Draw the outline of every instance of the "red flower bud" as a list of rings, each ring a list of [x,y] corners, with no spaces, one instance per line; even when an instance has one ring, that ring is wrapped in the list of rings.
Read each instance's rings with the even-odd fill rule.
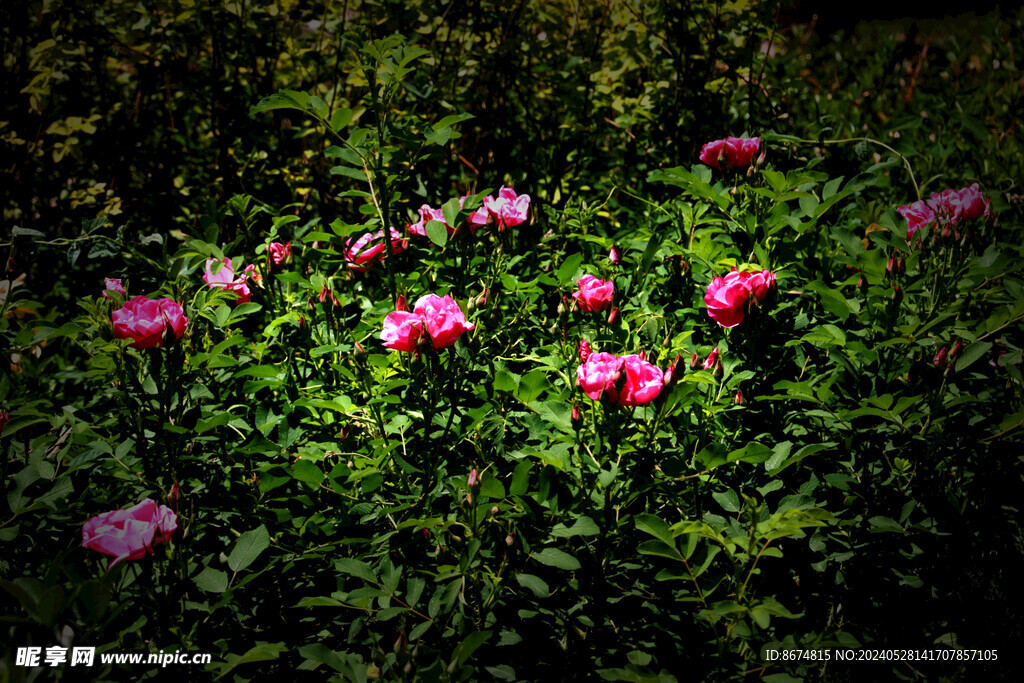
[[[404,294],[400,294],[398,297],[395,305],[396,311],[408,311],[406,298]]]
[[[578,353],[580,359],[582,363],[586,363],[592,352],[591,346],[589,344],[586,339],[581,339],[579,345]]]
[[[737,405],[744,405],[745,401],[741,391],[738,389],[734,397],[734,403]]]
[[[895,268],[896,264],[896,260],[895,256],[890,256],[887,262],[886,268],[886,272],[891,274]]]
[[[611,325],[615,322],[618,316],[618,307],[614,307],[611,312],[608,319],[608,324]]]
[[[581,412],[578,404],[574,404],[572,409],[571,418],[572,424],[577,427],[581,421]]]
[[[693,370],[697,368],[699,363],[698,354],[695,352],[693,352],[690,364],[690,369]]]
[[[900,286],[896,286],[892,296],[892,300],[894,305],[898,305],[902,302],[903,298],[903,291]]]
[[[476,488],[480,483],[480,479],[477,472],[476,468],[472,468],[470,474],[469,473],[468,484],[469,488]]]
[[[952,348],[948,356],[950,361],[954,360],[959,354],[962,349],[963,345],[961,341],[957,341]]]
[[[897,262],[896,267],[897,271],[901,274],[905,273],[905,258],[900,258]]]
[[[179,483],[175,481],[171,490],[166,497],[167,502],[172,508],[177,509],[180,499],[180,488]]]
[[[609,254],[609,258],[611,262],[615,265],[619,265],[622,259],[622,255],[621,251],[617,245],[613,245],[610,250]]]
[[[947,363],[947,347],[943,346],[938,352],[935,356],[933,360],[933,365],[936,367],[945,367]]]

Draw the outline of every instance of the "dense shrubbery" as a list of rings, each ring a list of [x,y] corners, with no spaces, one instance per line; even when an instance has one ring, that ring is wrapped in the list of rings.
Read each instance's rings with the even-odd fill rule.
[[[1021,321],[1024,317],[1016,103],[1022,86],[1012,52],[1023,18],[986,18],[969,43],[923,24],[920,35],[835,39],[775,24],[772,4],[452,3],[441,10],[409,2],[325,6],[103,2],[100,9],[50,3],[5,6],[5,219],[9,260],[0,292],[0,334],[11,372],[0,379],[0,443],[7,503],[1,521],[6,676],[31,678],[14,660],[17,646],[97,646],[101,651],[212,652],[211,674],[246,679],[424,680],[603,680],[956,678],[971,674],[1010,677],[1024,556],[1020,523]],[[769,660],[765,648],[967,648],[948,661],[835,662]],[[116,679],[156,674],[156,669],[105,666],[88,675]]]

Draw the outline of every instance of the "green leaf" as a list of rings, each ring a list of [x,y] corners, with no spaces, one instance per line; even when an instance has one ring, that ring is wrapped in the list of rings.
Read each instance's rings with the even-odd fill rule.
[[[740,503],[738,495],[734,490],[728,490],[724,492],[713,493],[712,497],[720,504],[722,508],[728,512],[738,512],[740,509]]]
[[[351,558],[342,558],[335,563],[335,569],[342,573],[352,575],[362,579],[370,583],[377,584],[378,582],[377,578],[371,567],[367,563]]]
[[[569,256],[561,263],[556,272],[556,278],[560,286],[567,286],[571,282],[574,275],[583,261],[584,257],[582,253],[577,253]]]
[[[570,570],[574,570],[582,568],[579,561],[571,555],[555,548],[546,548],[540,552],[533,555],[534,559],[543,564],[561,569]]]
[[[434,220],[428,220],[425,226],[427,236],[436,246],[443,247],[446,245],[448,238],[448,230],[444,223]]]
[[[309,101],[309,96],[305,93],[289,90],[282,90],[282,91],[264,98],[256,105],[250,108],[250,116],[267,111],[277,109],[296,109],[302,111],[306,111],[306,106]]]
[[[453,670],[464,665],[471,655],[485,642],[489,639],[492,633],[491,631],[476,631],[468,636],[456,647],[451,665],[449,666],[449,670]]]
[[[555,526],[552,530],[551,535],[555,537],[562,537],[585,536],[596,535],[600,533],[599,527],[590,517],[582,516],[576,520],[572,527],[567,527],[561,523]]]
[[[992,342],[974,342],[967,347],[956,361],[955,366],[955,371],[959,372],[965,369],[987,353],[992,347]]]
[[[442,213],[448,226],[452,226],[453,228],[457,225],[457,221],[459,210],[460,210],[458,198],[453,198],[441,205]]]
[[[209,567],[205,567],[193,580],[196,585],[202,590],[215,593],[222,593],[227,590],[228,584],[228,577],[225,572]]]
[[[227,657],[227,662],[221,666],[220,672],[215,680],[221,679],[237,667],[244,664],[278,659],[279,655],[287,649],[282,643],[269,643],[255,646],[241,656],[230,654]]]
[[[550,594],[550,590],[548,584],[540,578],[531,574],[516,574],[516,579],[521,586],[530,590],[538,598],[545,598]]]
[[[269,546],[270,541],[269,532],[264,524],[256,529],[243,533],[237,541],[228,559],[228,564],[231,569],[236,572],[251,565],[264,550]]]

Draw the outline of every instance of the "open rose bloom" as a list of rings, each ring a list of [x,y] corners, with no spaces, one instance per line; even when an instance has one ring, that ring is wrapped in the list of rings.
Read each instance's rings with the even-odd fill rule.
[[[584,275],[578,282],[579,289],[571,295],[575,298],[581,310],[587,312],[596,312],[604,310],[611,304],[614,293],[614,283],[602,280],[592,275]]]
[[[484,200],[484,207],[499,225],[499,229],[516,226],[524,222],[527,218],[531,199],[529,195],[516,195],[514,189],[502,186],[499,191],[497,198],[487,196]]]
[[[290,242],[284,244],[277,242],[272,242],[267,249],[268,256],[273,265],[279,266],[291,255],[291,249]]]
[[[365,272],[373,263],[382,261],[386,257],[384,252],[387,247],[382,230],[371,233],[366,233],[354,240],[349,239],[342,253],[343,257],[347,262],[350,269],[360,272]],[[401,253],[407,247],[407,241],[403,240],[397,230],[392,227],[390,231],[392,255]]]
[[[605,396],[610,402],[625,406],[635,406],[646,405],[658,397],[664,384],[665,373],[636,353],[621,357],[605,352],[590,353],[586,361],[580,364],[577,369],[577,378],[579,386],[590,399],[598,400]]]
[[[180,339],[184,332],[188,319],[184,315],[180,304],[169,298],[154,300],[140,295],[128,300],[123,306],[112,313],[112,321],[114,337],[120,339],[133,339],[131,347],[139,349],[162,347],[166,332],[172,333],[175,340]]]
[[[474,324],[467,322],[465,316],[458,305],[450,295],[439,297],[433,294],[429,294],[422,297],[416,302],[413,313],[421,317],[435,349],[445,348],[453,344],[466,332],[475,328]]]
[[[391,313],[385,318],[381,338],[385,347],[406,352],[414,352],[424,330],[429,335],[433,348],[438,349],[445,348],[453,344],[466,332],[475,328],[474,324],[467,321],[457,302],[448,295],[440,297],[431,293],[420,298],[416,303],[412,312],[399,310]]]
[[[734,270],[723,277],[717,277],[709,284],[704,298],[709,316],[723,327],[732,328],[742,322],[750,304],[763,301],[775,286],[775,275],[767,270],[756,273]]]
[[[749,166],[760,149],[760,138],[738,138],[729,136],[725,139],[713,141],[703,145],[700,155],[700,162],[720,170]]]
[[[229,258],[225,257],[222,262],[215,259],[207,259],[203,279],[211,289],[224,289],[237,295],[236,303],[241,304],[249,301],[251,293],[246,281],[249,274],[254,270],[253,266],[248,267],[240,276],[236,275]]]
[[[908,239],[922,227],[935,223],[942,237],[948,237],[952,234],[960,235],[960,228],[966,221],[989,218],[991,214],[991,201],[982,194],[978,182],[958,190],[948,189],[933,194],[926,200],[920,200],[908,205],[900,206],[897,210],[908,222]]]
[[[123,286],[121,279],[113,278],[104,278],[105,289],[102,293],[103,298],[110,298],[109,292],[114,292],[119,294],[124,298],[126,295],[126,291]]]
[[[152,499],[146,499],[131,508],[111,511],[91,518],[84,525],[82,531],[82,546],[114,557],[108,565],[108,570],[124,560],[137,560],[154,551],[154,547],[165,542],[178,527],[176,514],[169,508],[163,505],[158,506]]]

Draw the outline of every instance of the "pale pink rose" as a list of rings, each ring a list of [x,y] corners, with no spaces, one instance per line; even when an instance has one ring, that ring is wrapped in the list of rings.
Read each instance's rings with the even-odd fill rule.
[[[180,339],[184,332],[188,319],[184,316],[180,304],[169,298],[154,300],[140,295],[126,301],[123,306],[112,313],[112,321],[114,337],[120,339],[132,338],[133,342],[130,347],[138,349],[162,347],[167,330],[173,333],[175,340]]]
[[[104,278],[105,288],[101,295],[105,298],[110,298],[109,292],[115,292],[121,294],[123,298],[126,294],[126,291],[123,286],[121,279],[111,278]]]
[[[491,214],[484,205],[480,205],[467,219],[467,223],[469,223],[471,231],[475,231],[480,227],[489,223],[491,219]],[[460,211],[463,207],[467,198],[467,197],[462,197],[460,200]]]
[[[775,275],[766,269],[758,273],[749,273],[749,277],[747,281],[756,297],[759,302],[764,301],[770,291],[775,288],[776,279]]]
[[[342,253],[343,258],[347,261],[350,269],[360,272],[364,272],[376,261],[382,261],[386,257],[384,253],[386,248],[382,230],[372,233],[368,232],[356,239],[351,238],[347,241]],[[407,241],[401,239],[401,235],[392,227],[390,231],[392,250],[392,256],[401,253],[407,247]]]
[[[657,367],[643,359],[641,355],[631,354],[621,358],[623,370],[626,376],[625,382],[618,396],[618,403],[623,406],[635,406],[644,405],[654,400],[659,394],[662,388],[664,380],[664,373]]]
[[[445,348],[453,344],[467,331],[474,329],[475,325],[467,322],[464,314],[456,302],[448,294],[440,298],[432,293],[419,298],[414,307],[414,313],[422,318],[435,349]]]
[[[760,148],[760,138],[738,138],[729,136],[725,139],[709,142],[703,146],[700,155],[701,162],[720,170],[727,169],[749,166]]]
[[[234,271],[229,258],[225,257],[221,263],[214,259],[208,259],[205,264],[204,281],[212,289],[223,289],[237,294],[236,304],[249,302],[251,293],[246,281],[249,272],[248,268],[239,278]],[[218,269],[217,263],[221,264]]]
[[[489,197],[484,198],[484,207],[499,224],[499,228],[510,227],[523,223],[527,218],[531,198],[528,194],[517,195],[512,188],[501,186],[497,198]]]
[[[418,314],[400,310],[387,314],[383,324],[383,330],[380,337],[386,347],[392,349],[411,353],[415,351],[423,329],[423,320]]]
[[[420,220],[416,223],[409,225],[407,228],[409,232],[420,236],[426,236],[426,223],[431,220],[435,220],[445,225],[449,235],[454,234],[455,230],[453,227],[448,225],[444,217],[442,209],[432,209],[429,205],[425,204],[420,207],[419,212]]]
[[[918,230],[926,226],[935,220],[936,216],[935,211],[923,200],[919,200],[908,205],[904,205],[898,208],[897,212],[907,220],[908,226],[908,239]]]
[[[590,354],[585,362],[579,365],[577,369],[577,377],[579,386],[590,399],[599,400],[604,392],[610,392],[613,398],[616,392],[615,387],[616,382],[620,379],[623,360],[610,353],[602,352],[596,352]]]
[[[589,312],[595,312],[604,310],[610,305],[614,294],[614,286],[612,282],[602,280],[592,275],[584,275],[578,282],[580,289],[573,293],[573,298],[577,300],[582,311]]]
[[[146,499],[131,508],[111,511],[91,518],[84,524],[82,532],[83,546],[114,557],[108,565],[108,570],[124,560],[137,560],[152,552],[154,548],[168,540],[177,527],[177,516],[171,509],[163,505],[158,506],[152,499]]]

